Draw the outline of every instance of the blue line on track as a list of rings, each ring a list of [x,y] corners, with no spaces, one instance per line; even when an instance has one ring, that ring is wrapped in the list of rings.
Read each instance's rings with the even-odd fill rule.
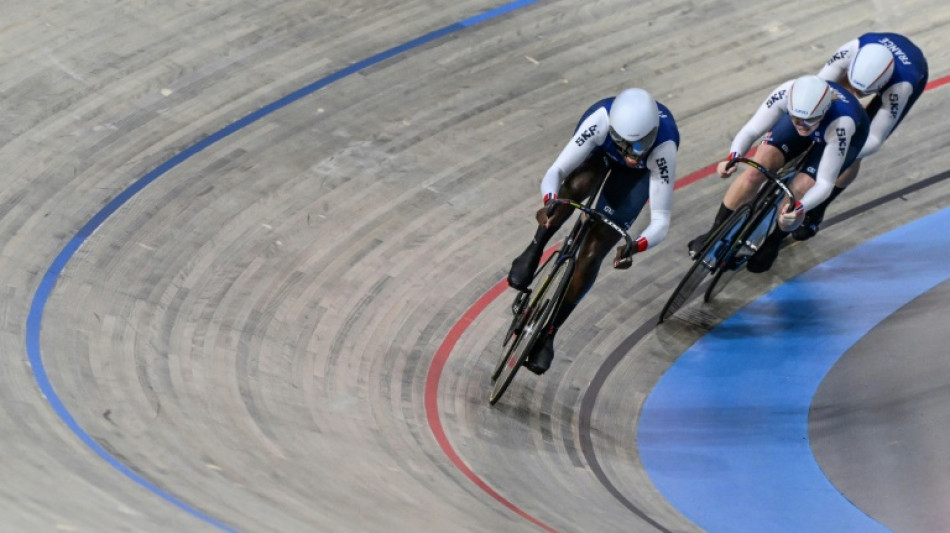
[[[72,257],[89,236],[125,203],[152,182],[191,157],[226,137],[334,82],[386,60],[455,32],[493,19],[534,3],[539,0],[517,0],[444,27],[355,63],[264,106],[193,144],[149,172],[120,193],[91,218],[64,247],[48,268],[34,294],[26,325],[26,347],[30,364],[39,388],[56,413],[75,434],[105,461],[132,480],[186,512],[222,530],[237,531],[177,498],[169,492],[160,488],[116,459],[81,427],[60,399],[50,381],[43,361],[40,344],[40,335],[45,307],[59,277]]]
[[[820,383],[839,358],[871,329],[912,300],[950,277],[950,207],[873,239],[806,272],[755,301],[703,337],[669,368],[645,403],[638,429],[639,454],[649,475],[662,494],[689,519],[711,533],[833,531],[870,533],[888,530],[852,504],[823,475],[811,451],[808,436],[808,409]]]

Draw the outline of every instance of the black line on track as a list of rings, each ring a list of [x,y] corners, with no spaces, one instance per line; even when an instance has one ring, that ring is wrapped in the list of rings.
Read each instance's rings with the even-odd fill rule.
[[[834,225],[854,216],[894,200],[903,199],[904,195],[915,192],[940,182],[945,179],[950,178],[950,170],[948,170],[920,181],[914,184],[898,190],[829,218],[822,225]]]
[[[598,462],[591,439],[591,422],[594,405],[605,382],[616,366],[647,333],[656,325],[659,313],[645,322],[625,339],[609,355],[604,364],[599,367],[597,372],[593,378],[587,392],[582,400],[579,418],[579,439],[582,452],[592,471],[605,489],[617,500],[637,516],[658,530],[667,533],[673,533],[668,528],[651,518],[641,509],[626,497],[610,480]]]

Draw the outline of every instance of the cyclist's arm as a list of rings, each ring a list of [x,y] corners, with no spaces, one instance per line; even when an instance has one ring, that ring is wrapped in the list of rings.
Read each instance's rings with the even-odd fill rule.
[[[847,71],[859,47],[859,43],[858,39],[853,39],[840,47],[831,57],[822,68],[817,75],[824,80],[839,83],[847,81]]]
[[[836,181],[841,171],[856,128],[854,120],[848,116],[842,116],[830,122],[823,133],[825,144],[821,158],[816,172],[815,183],[803,196],[800,201],[806,212],[816,207],[830,196]]]
[[[661,243],[667,236],[670,224],[674,184],[676,173],[676,161],[677,147],[674,141],[669,140],[657,146],[651,152],[646,164],[650,172],[649,196],[650,212],[650,223],[643,231],[637,240],[639,253]]]
[[[777,87],[759,107],[753,116],[736,135],[730,148],[730,153],[746,154],[754,142],[762,136],[779,121],[783,114],[787,114],[789,89],[793,80],[790,80]]]
[[[879,150],[896,125],[906,109],[907,103],[913,94],[913,88],[909,82],[901,82],[891,86],[880,94],[881,106],[871,121],[868,138],[858,156],[860,158],[868,156]]]
[[[600,108],[585,119],[578,127],[572,139],[568,142],[547,172],[542,180],[541,187],[542,198],[545,202],[550,198],[556,198],[564,179],[587,159],[594,149],[604,144],[608,131],[608,114],[605,108]]]

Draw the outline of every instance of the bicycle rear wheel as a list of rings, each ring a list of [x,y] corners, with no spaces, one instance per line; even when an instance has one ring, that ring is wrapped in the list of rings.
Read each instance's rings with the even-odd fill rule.
[[[488,401],[493,406],[502,396],[518,371],[531,353],[544,331],[553,319],[554,312],[563,298],[574,267],[574,258],[568,258],[562,261],[549,260],[535,278],[537,285],[525,312],[523,328],[511,338],[510,343],[495,369],[493,387]]]
[[[660,323],[669,318],[689,300],[695,290],[707,275],[716,273],[721,265],[721,258],[728,249],[728,245],[722,241],[729,235],[735,235],[744,220],[734,214],[719,226],[697,255],[689,269],[669,298],[661,311],[658,321]],[[736,212],[748,211],[748,207],[744,206]]]
[[[725,252],[717,265],[718,269],[709,284],[704,295],[704,302],[708,302],[718,295],[744,265],[753,249],[742,250],[751,232],[747,223],[751,215],[751,207],[747,205],[735,211],[727,221],[727,225],[733,230],[722,237],[728,244]]]

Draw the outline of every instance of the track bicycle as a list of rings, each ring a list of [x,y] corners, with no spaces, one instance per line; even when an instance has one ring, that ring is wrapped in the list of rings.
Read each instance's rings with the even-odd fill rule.
[[[805,156],[798,156],[774,173],[753,160],[741,156],[734,161],[753,167],[766,177],[766,181],[751,202],[739,207],[731,216],[709,233],[694,258],[690,267],[673,292],[660,313],[658,324],[670,317],[688,301],[696,289],[708,275],[713,277],[704,294],[704,301],[709,302],[723,289],[737,272],[744,268],[748,260],[761,246],[776,224],[778,210],[783,200],[788,199],[788,210],[794,209],[795,199],[787,185],[800,169]]]
[[[637,245],[631,236],[605,213],[592,207],[599,192],[609,175],[601,180],[597,194],[592,194],[584,204],[571,200],[560,198],[549,204],[547,214],[552,217],[556,206],[568,206],[581,213],[569,234],[541,264],[535,273],[534,280],[528,289],[517,294],[511,307],[513,317],[502,343],[503,352],[495,367],[491,377],[493,386],[489,399],[490,404],[494,405],[502,396],[517,372],[525,363],[544,333],[552,324],[557,311],[565,297],[582,246],[594,224],[603,224],[615,231],[635,250]]]

